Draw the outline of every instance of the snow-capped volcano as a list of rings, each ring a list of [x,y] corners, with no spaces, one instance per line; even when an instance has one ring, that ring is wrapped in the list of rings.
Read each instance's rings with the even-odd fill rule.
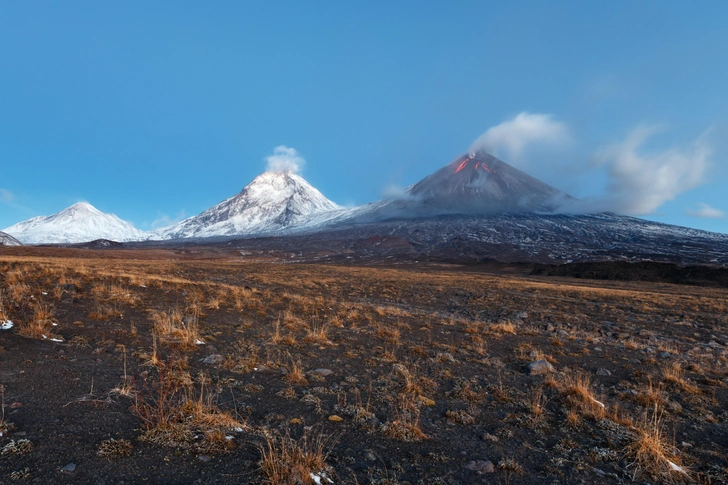
[[[328,199],[301,177],[289,171],[281,172],[265,172],[257,177],[238,194],[197,215],[172,226],[158,230],[152,235],[153,239],[197,238],[274,233],[294,228],[298,225],[306,223],[310,218],[318,214],[342,208]]]
[[[0,231],[0,246],[4,245],[5,246],[19,246],[23,244],[15,238],[8,234],[4,232]]]
[[[130,223],[123,220],[112,214],[103,213],[91,205],[85,202],[79,202],[55,214],[48,216],[38,216],[4,229],[4,231],[26,244],[80,243],[100,239],[107,239],[121,242],[148,239],[148,234],[137,229]]]

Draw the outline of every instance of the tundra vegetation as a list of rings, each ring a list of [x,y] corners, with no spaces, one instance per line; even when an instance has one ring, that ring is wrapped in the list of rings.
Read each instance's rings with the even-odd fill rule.
[[[610,282],[530,275],[524,271],[420,263],[384,266],[284,264],[215,257],[193,259],[165,250],[90,251],[53,248],[20,248],[0,252],[0,319],[15,325],[0,331],[0,481],[103,483],[127,482],[312,484],[317,483],[397,484],[478,483],[617,483],[635,480],[644,483],[728,483],[728,289],[643,282]]]

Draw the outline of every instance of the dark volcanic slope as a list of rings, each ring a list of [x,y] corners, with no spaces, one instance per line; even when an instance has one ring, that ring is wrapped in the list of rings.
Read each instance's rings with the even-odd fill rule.
[[[269,238],[250,239],[226,242],[225,246],[238,248],[252,254],[269,254],[269,250],[286,252],[291,260],[351,260],[424,259],[467,262],[489,260],[550,263],[588,261],[623,260],[627,261],[646,260],[684,264],[728,265],[728,235],[713,233],[610,214],[578,215],[511,214],[484,216],[466,215],[407,220],[395,220],[355,225],[325,232]]]
[[[396,217],[415,218],[451,214],[476,214],[480,215],[497,214],[553,213],[567,201],[575,200],[570,196],[544,183],[484,152],[474,154],[464,155],[409,188],[404,198],[376,203],[356,216],[360,220],[380,220]]]
[[[501,213],[549,212],[557,208],[559,203],[569,196],[484,152],[463,156],[412,186],[408,191],[413,198],[419,201],[421,205],[435,211],[484,214]]]

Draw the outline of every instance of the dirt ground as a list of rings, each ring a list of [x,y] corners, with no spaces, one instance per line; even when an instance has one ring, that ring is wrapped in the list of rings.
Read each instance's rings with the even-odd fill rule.
[[[3,408],[0,423],[0,483],[180,483],[344,483],[348,484],[595,483],[728,483],[728,289],[649,282],[599,281],[551,276],[532,276],[521,267],[494,264],[477,268],[440,264],[403,264],[397,268],[249,262],[212,256],[186,259],[162,250],[97,251],[76,249],[0,248],[0,323],[11,321],[14,326],[0,331],[0,380]]]

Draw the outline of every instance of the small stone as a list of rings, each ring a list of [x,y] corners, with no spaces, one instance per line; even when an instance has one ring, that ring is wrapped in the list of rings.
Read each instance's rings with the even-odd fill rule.
[[[364,456],[367,461],[375,462],[377,459],[376,455],[372,452],[371,451],[367,451]]]
[[[596,373],[599,376],[611,376],[611,372],[607,369],[601,368],[597,370]]]
[[[208,462],[212,459],[208,456],[204,455],[198,455],[198,459],[203,462]]]
[[[328,418],[329,421],[334,422],[339,422],[343,421],[343,418],[337,415],[330,415]]]
[[[495,469],[494,465],[491,461],[487,460],[476,460],[468,462],[465,466],[468,470],[475,471],[479,473],[494,473]]]
[[[554,368],[548,361],[544,359],[539,360],[532,363],[528,366],[531,375],[541,375],[549,373],[554,372]]]
[[[325,368],[318,368],[310,372],[313,374],[316,374],[325,377],[332,375],[334,373],[332,370]]]
[[[218,354],[212,354],[203,359],[202,358],[202,363],[207,364],[217,365],[222,363],[224,359],[222,355]]]
[[[71,472],[75,471],[76,467],[76,464],[74,463],[69,463],[60,470],[63,472]]]
[[[516,320],[524,320],[528,319],[529,316],[527,312],[523,311],[516,314],[515,317]]]
[[[13,402],[10,406],[11,409],[16,409],[22,407],[22,403],[20,402]]]
[[[594,351],[598,352],[602,352],[603,350],[602,348],[597,346],[598,347],[594,347]]]
[[[661,358],[668,358],[672,355],[668,352],[662,352],[659,354]]]
[[[555,327],[551,324],[547,324],[546,329],[546,331],[551,333],[555,331]]]
[[[496,436],[489,433],[485,433],[483,436],[483,440],[487,441],[498,442],[499,440],[500,439]]]
[[[302,424],[302,419],[298,418],[293,418],[289,420],[289,424],[294,425],[298,425]]]

